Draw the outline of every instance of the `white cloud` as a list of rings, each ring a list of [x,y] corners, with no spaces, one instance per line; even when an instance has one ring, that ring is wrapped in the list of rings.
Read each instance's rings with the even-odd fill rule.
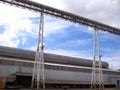
[[[81,45],[87,45],[92,42],[92,39],[80,39],[78,40],[73,40],[72,42],[74,46],[74,44]]]
[[[120,51],[118,50],[117,52],[117,50],[113,53],[102,57],[104,58],[101,60],[108,62],[109,63],[109,67],[115,69],[120,69]]]
[[[15,40],[11,40],[12,37],[9,38],[7,35],[8,34],[0,34],[0,45],[13,47],[17,47],[20,41],[19,39]],[[15,39],[15,38],[14,37],[14,39]]]
[[[64,0],[50,0],[52,1],[48,0],[30,0],[36,2],[49,6],[63,10],[66,8],[66,4],[62,1]]]
[[[92,19],[96,21],[97,21],[107,24],[117,27],[119,27],[120,29],[120,24],[119,26],[120,20],[120,5],[119,0],[75,0],[77,1],[72,0],[68,1],[69,0],[64,0],[65,5],[66,3],[67,11],[80,15],[81,16],[82,16]]]
[[[37,38],[37,33],[39,25],[38,23],[33,23],[33,20],[30,20],[30,18],[34,18],[39,17],[39,14],[26,10],[3,4],[0,3],[0,23],[1,27],[3,24],[5,27],[5,28],[4,32],[0,34],[0,45],[2,45],[14,47],[18,47],[18,46],[20,43],[25,44],[27,41],[27,35],[31,35],[31,37]],[[111,25],[115,26],[120,28],[120,0],[68,0],[70,1],[66,0],[33,0],[47,5],[60,9],[73,13],[77,14],[81,16],[87,17],[92,19],[98,21]],[[45,36],[48,36],[61,32],[59,33],[64,32],[64,33],[61,34],[65,34],[64,30],[65,29],[70,26],[71,26],[71,23],[67,23],[62,21],[62,20],[50,18],[51,17],[45,17]],[[77,56],[85,58],[92,58],[92,55],[89,55],[88,52],[79,52],[72,50],[55,49],[53,50],[49,49],[45,51],[48,52],[58,54],[73,56]],[[119,68],[119,54],[120,52],[116,53],[118,54],[114,53],[112,54],[114,55],[110,55],[105,58],[105,60],[108,60],[111,64],[114,63],[114,67],[117,68]],[[102,35],[102,38],[107,40],[110,39],[110,35],[104,35],[104,38]],[[80,40],[76,42],[79,44],[87,43],[85,42],[87,41],[82,41]],[[88,27],[89,29],[85,31],[93,34],[93,31]],[[35,50],[36,50],[36,46],[28,46]],[[115,36],[112,36],[113,40],[115,40],[114,37]],[[19,39],[22,38],[22,41]],[[116,60],[115,62],[113,61]],[[119,39],[118,40],[119,42]]]
[[[71,39],[73,40],[69,39],[67,40],[65,40],[64,43],[62,42],[57,45],[57,47],[70,48],[78,48],[79,49],[83,47],[83,46],[87,46],[91,44],[93,41],[92,39]],[[86,50],[86,49],[85,48],[85,50]]]
[[[51,17],[47,17],[47,19],[45,19],[44,30],[44,35],[47,36],[58,33],[58,31],[60,35],[60,33],[65,34],[65,32],[64,32],[66,28],[67,28],[72,25],[71,24],[71,23],[58,19],[53,18]]]
[[[69,50],[59,49],[50,50],[52,49],[46,49],[45,52],[47,53],[51,53],[60,55],[64,55],[74,57],[84,58],[88,59],[92,59],[91,53],[90,55],[88,52],[82,51]]]
[[[35,51],[37,50],[37,43],[36,45],[27,47],[26,49],[32,50]]]
[[[1,12],[0,19],[0,24],[4,24],[2,23],[7,24],[13,22],[17,20],[24,19],[29,17],[33,17],[37,15],[37,14],[34,13],[30,11],[16,7],[4,4],[1,4],[0,2],[0,14]]]
[[[18,47],[19,44],[22,43],[20,44],[25,44],[28,38],[26,37],[29,35],[31,35],[31,38],[35,38],[39,37],[37,36],[39,25],[39,17],[40,15],[30,11],[15,7],[3,4],[0,3],[0,14],[1,12],[0,19],[0,25],[5,27],[4,28],[3,33],[0,34],[0,42],[3,42],[1,43],[0,44],[1,45],[10,46],[14,47]],[[45,32],[45,36],[50,36],[48,35],[55,34],[56,32],[59,33],[57,32],[62,32],[62,30],[64,35],[64,29],[70,25],[69,23],[64,22],[61,20],[46,16],[45,17],[45,26],[44,30]],[[38,20],[34,19],[38,22],[32,23],[35,21],[30,18],[38,18]],[[21,41],[20,39],[21,37]],[[6,38],[8,39],[5,39]]]
[[[120,24],[119,26],[120,20],[120,1],[118,0],[74,0],[76,1],[72,0],[56,0],[58,1],[54,0],[51,1],[47,0],[31,0],[34,1],[47,5],[48,5],[52,7],[53,7],[64,10],[65,11],[66,11],[82,16],[92,19],[96,21],[97,21],[107,24],[120,28]]]
[[[105,42],[106,41],[112,41],[119,42],[120,38],[119,36],[107,33],[108,32],[101,32],[99,33],[100,41],[104,42],[103,41]],[[112,44],[114,44],[113,42]]]
[[[37,25],[32,23],[32,19],[31,21],[30,18],[33,18],[37,16],[38,15],[34,13],[29,11],[18,8],[11,6],[5,5],[0,3],[0,14],[1,12],[0,19],[0,25],[3,26],[4,26],[4,30],[1,31],[3,31],[0,35],[0,43],[1,41],[0,45],[15,47],[19,47],[17,46],[21,43],[24,44],[26,40],[26,35],[31,34],[31,37],[33,34],[33,37],[35,32],[36,34],[38,27]]]

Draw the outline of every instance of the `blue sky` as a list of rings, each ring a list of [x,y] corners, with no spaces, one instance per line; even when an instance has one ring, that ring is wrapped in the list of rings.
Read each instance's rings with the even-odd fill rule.
[[[64,55],[76,57],[92,59],[93,57],[93,39],[94,31],[92,28],[85,26],[77,24],[57,18],[46,15],[45,14],[44,31],[44,40],[45,52]],[[1,4],[0,5],[0,45],[18,48],[33,50],[36,50],[37,40],[38,36],[39,20],[40,16],[39,13],[35,13],[31,11],[25,10],[7,5]],[[45,0],[36,0],[43,4],[51,6],[60,9],[76,14],[82,16],[101,22],[115,27],[120,28],[120,13],[119,8],[120,10],[120,4],[119,0],[78,0],[74,1],[74,0],[69,1],[65,0],[54,0],[50,2],[51,1]],[[99,32],[100,36],[102,60],[105,61],[109,62],[110,66],[110,68],[119,69],[120,69],[120,36],[110,34],[106,32],[100,31]]]

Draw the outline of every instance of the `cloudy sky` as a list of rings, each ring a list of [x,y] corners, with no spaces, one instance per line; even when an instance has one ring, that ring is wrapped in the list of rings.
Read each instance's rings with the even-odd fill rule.
[[[58,54],[70,56],[77,57],[92,59],[93,57],[93,38],[94,32],[92,28],[77,24],[57,18],[46,15],[45,14],[44,25],[44,40],[45,52]],[[34,12],[11,6],[0,3],[0,45],[5,46],[32,50],[36,50],[37,40],[38,35],[39,23],[40,14]],[[32,0],[49,6],[69,12],[98,21],[115,27],[120,28],[120,0]],[[120,69],[120,36],[114,35],[100,31],[99,32],[100,36],[102,61],[106,61],[110,63],[110,68],[119,69]]]

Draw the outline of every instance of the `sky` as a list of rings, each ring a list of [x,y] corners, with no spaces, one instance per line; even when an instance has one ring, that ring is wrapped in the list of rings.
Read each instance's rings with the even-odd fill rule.
[[[94,37],[94,32],[93,28],[77,24],[67,21],[54,17],[48,15],[44,15],[44,52],[63,55],[75,57],[77,57],[89,59],[93,59]],[[36,50],[37,46],[38,33],[40,18],[40,14],[35,12],[11,6],[0,3],[0,45],[30,50]],[[120,28],[120,0],[31,0],[45,5],[46,5],[62,10],[81,16],[100,22],[114,27]],[[115,69],[120,69],[120,36],[114,35],[106,32],[100,31],[99,30],[100,39],[100,43],[101,49],[102,61],[105,61],[109,63],[109,67]]]

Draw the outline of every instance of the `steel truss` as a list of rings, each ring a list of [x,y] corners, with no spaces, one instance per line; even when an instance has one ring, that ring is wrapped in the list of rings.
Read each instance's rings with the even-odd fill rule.
[[[43,12],[50,15],[61,18],[62,19],[68,20],[75,23],[86,25],[94,28],[99,28],[97,29],[102,30],[116,35],[120,35],[120,29],[104,24],[100,23],[96,21],[91,20],[84,17],[83,17],[73,14],[60,10],[44,5],[43,5],[39,3],[34,2],[29,0],[0,0],[0,2],[6,3],[12,5],[19,7],[21,7],[25,9],[31,10],[37,12]]]
[[[101,61],[100,48],[100,42],[98,33],[98,29],[96,28],[95,27],[94,34],[94,55],[93,66],[92,70],[91,83],[91,88],[99,88],[99,90],[104,89],[104,86],[103,75]]]
[[[43,51],[44,47],[43,42],[43,33],[44,21],[44,17],[43,12],[41,12],[40,21],[39,33],[38,38],[38,46],[37,47],[35,59],[33,71],[32,81],[31,88],[35,88],[36,85],[37,89],[38,90],[40,90],[40,88],[44,88],[41,90],[45,90],[45,83],[44,68],[44,56]]]

